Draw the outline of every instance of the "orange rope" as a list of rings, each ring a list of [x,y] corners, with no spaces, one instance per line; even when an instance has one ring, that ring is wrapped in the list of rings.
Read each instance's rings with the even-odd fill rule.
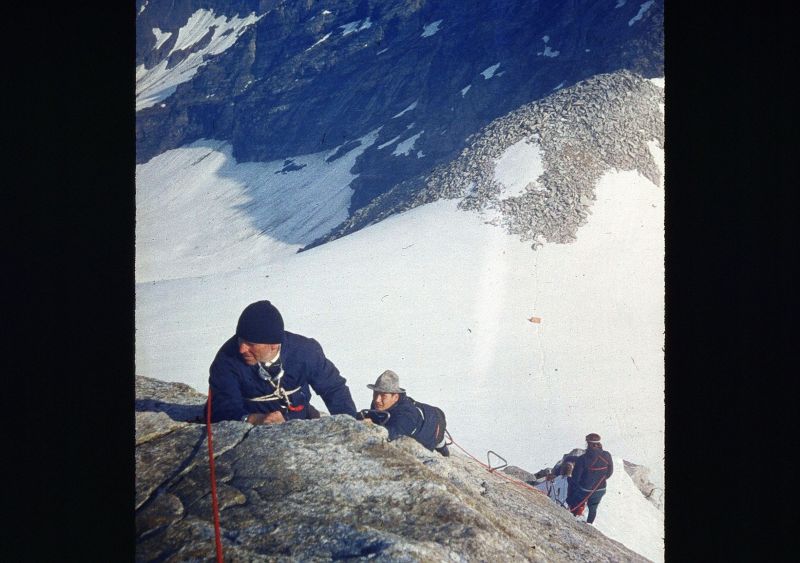
[[[595,486],[583,500],[574,507],[570,508],[570,512],[577,516],[582,513],[582,507],[591,496],[599,487],[599,485],[607,478],[603,477]]]
[[[447,432],[448,436],[450,436],[450,441],[468,456],[485,468],[491,473],[495,474],[515,484],[534,491],[537,493],[547,496],[546,493],[522,481],[512,477],[509,475],[502,473],[495,472],[490,466],[484,463],[471,454],[461,446],[453,439],[451,434]]]
[[[212,441],[211,418],[211,398],[212,396],[211,389],[209,389],[208,398],[206,424],[207,430],[210,473],[213,518],[214,522],[217,563],[224,563],[221,540],[219,511],[216,486],[215,469]]]

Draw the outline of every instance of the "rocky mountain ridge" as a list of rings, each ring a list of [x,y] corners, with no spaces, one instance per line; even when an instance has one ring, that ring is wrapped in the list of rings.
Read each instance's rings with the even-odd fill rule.
[[[388,443],[385,429],[364,424],[342,415],[275,426],[257,426],[231,421],[213,424],[213,435],[223,548],[227,561],[329,561],[341,559],[391,561],[639,561],[647,560],[573,517],[542,494],[518,487],[457,452],[445,459],[408,438]],[[136,377],[136,561],[190,561],[214,559],[214,535],[211,508],[206,426],[192,421],[201,413],[205,396],[184,385]]]
[[[594,187],[604,172],[616,170],[636,170],[657,185],[663,179],[649,147],[651,143],[664,150],[664,88],[634,73],[623,70],[614,73],[598,75],[556,92],[541,100],[529,103],[492,122],[468,140],[468,145],[453,162],[435,168],[426,178],[401,183],[357,211],[333,232],[305,247],[310,248],[348,234],[392,215],[441,198],[463,198],[458,208],[492,215],[488,222],[501,226],[524,241],[531,241],[534,248],[546,242],[566,243],[575,239],[577,229],[587,221],[595,195]],[[503,186],[496,180],[496,163],[509,148],[520,142],[536,145],[542,152],[543,174],[534,182],[529,183],[519,195],[503,197]]]

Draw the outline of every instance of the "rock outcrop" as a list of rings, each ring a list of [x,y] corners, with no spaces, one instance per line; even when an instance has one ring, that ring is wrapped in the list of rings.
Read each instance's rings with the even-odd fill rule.
[[[404,438],[389,444],[385,429],[361,423],[343,414],[273,426],[256,426],[234,421],[215,423],[212,428],[223,548],[227,561],[329,561],[341,559],[391,561],[643,561],[647,560],[574,518],[544,496],[490,472],[456,450],[447,459],[428,451],[413,440]],[[183,385],[136,377],[136,561],[187,561],[210,560],[215,556],[206,427],[193,421],[201,415],[205,396]]]
[[[458,208],[482,213],[489,217],[488,222],[500,226],[536,247],[546,243],[567,243],[574,240],[578,228],[587,222],[595,198],[594,189],[602,174],[609,171],[636,170],[658,186],[662,176],[649,148],[652,142],[664,149],[664,89],[641,76],[626,70],[594,76],[537,101],[526,104],[502,117],[496,119],[467,141],[467,146],[454,161],[437,167],[426,177],[401,183],[356,212],[336,229],[307,248],[341,237],[394,214],[440,199],[462,198]],[[543,175],[527,185],[519,195],[504,197],[502,185],[495,178],[496,163],[508,148],[522,141],[540,146],[542,154]]]
[[[631,478],[641,492],[654,506],[663,511],[664,507],[664,491],[650,481],[650,471],[647,467],[624,460],[624,467],[626,472]]]

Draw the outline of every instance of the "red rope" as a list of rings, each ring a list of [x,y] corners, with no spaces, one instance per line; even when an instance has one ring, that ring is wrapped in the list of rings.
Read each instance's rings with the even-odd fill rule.
[[[448,435],[452,444],[456,446],[468,456],[485,468],[491,473],[499,476],[515,484],[534,491],[537,493],[547,496],[546,493],[524,482],[503,473],[496,472],[488,465],[484,463],[471,454],[461,446],[453,439],[451,434],[447,432]]]
[[[209,389],[208,396],[206,422],[208,443],[212,504],[212,509],[215,532],[215,539],[217,562],[224,563],[221,540],[219,511],[216,486],[215,469],[212,440],[211,419],[211,400],[212,396],[211,389]]]
[[[591,495],[595,492],[600,485],[607,477],[603,477],[588,494],[584,498],[581,502],[574,507],[570,508],[570,512],[576,515],[580,515],[582,512],[582,508]]]

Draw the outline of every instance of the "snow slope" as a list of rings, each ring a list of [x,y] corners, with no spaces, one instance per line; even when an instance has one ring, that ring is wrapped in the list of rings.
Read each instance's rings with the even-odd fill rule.
[[[352,193],[349,184],[356,176],[349,172],[358,156],[377,139],[378,129],[357,140],[362,144],[328,163],[337,150],[300,156],[284,161],[239,163],[232,157],[230,143],[201,140],[183,148],[168,151],[136,167],[136,281],[140,282],[216,273],[259,263],[268,257],[291,256],[300,248],[325,234],[346,219]]]

